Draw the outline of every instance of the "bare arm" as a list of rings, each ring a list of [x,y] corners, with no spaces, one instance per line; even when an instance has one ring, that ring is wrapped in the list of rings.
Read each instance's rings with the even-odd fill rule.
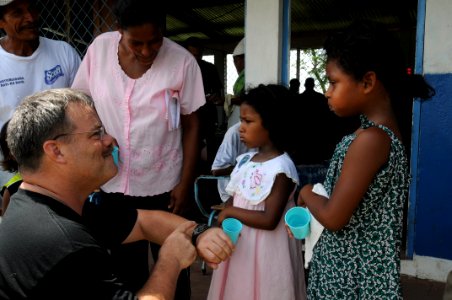
[[[215,169],[211,171],[212,175],[217,176],[226,176],[230,175],[234,168],[232,165],[227,167],[219,169]]]
[[[342,229],[349,222],[351,217],[367,191],[376,174],[384,165],[388,160],[390,148],[390,139],[386,133],[382,130],[377,128],[370,128],[360,132],[350,146],[344,160],[341,173],[330,196],[329,200],[312,192],[312,185],[304,186],[300,192],[298,204],[305,204],[318,221],[326,228],[334,231]]]
[[[176,185],[171,193],[171,199],[170,208],[175,214],[180,214],[186,206],[187,196],[190,186],[193,184],[195,175],[195,170],[199,152],[199,147],[198,143],[199,135],[199,121],[197,112],[194,112],[188,115],[181,115],[181,121],[183,133],[182,139],[183,149],[183,162],[181,179],[178,185]]]
[[[168,212],[156,210],[143,210],[137,209],[138,213],[137,220],[132,230],[127,238],[122,243],[128,243],[143,240],[147,240],[162,245],[166,239],[178,226],[187,221],[186,219],[174,214]],[[192,231],[196,223],[192,222]]]
[[[191,234],[193,225],[192,222],[187,222],[177,227],[177,229],[166,239],[161,248],[159,253],[159,257],[155,265],[152,273],[148,280],[140,291],[138,291],[137,295],[140,300],[146,299],[147,300],[156,299],[160,300],[173,299],[174,297],[176,287],[177,279],[181,270],[186,268],[192,264],[196,257],[196,252],[194,247],[191,243]]]
[[[226,218],[231,217],[239,219],[243,223],[251,227],[262,229],[271,230],[275,229],[280,220],[290,195],[295,185],[285,174],[278,174],[273,185],[271,192],[265,200],[265,211],[259,211],[249,210],[241,208],[229,206],[222,210],[219,216],[219,222],[222,222]]]
[[[242,101],[240,97],[241,96],[238,96],[231,98],[231,104],[236,105],[240,105]]]
[[[187,223],[187,220],[174,214],[163,211],[143,210],[138,210],[138,214],[137,221],[130,234],[122,243],[128,243],[140,240],[147,240],[162,245],[171,234],[182,224]],[[216,268],[217,265],[226,259],[231,255],[234,248],[228,237],[224,234],[222,230],[217,228],[213,228],[208,230],[198,237],[197,242],[197,249],[199,256],[205,260],[212,268]],[[188,231],[190,238],[196,223],[190,221],[189,224],[191,224]]]

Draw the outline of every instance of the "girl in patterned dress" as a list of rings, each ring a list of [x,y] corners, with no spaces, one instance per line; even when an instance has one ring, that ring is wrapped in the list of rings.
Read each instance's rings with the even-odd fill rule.
[[[283,213],[294,206],[293,195],[298,179],[296,168],[285,150],[293,139],[290,124],[294,119],[289,116],[290,108],[289,103],[291,95],[286,87],[275,85],[261,85],[242,96],[243,102],[240,107],[240,138],[248,148],[259,148],[258,152],[249,152],[239,156],[226,191],[232,196],[227,207],[220,213],[218,220],[220,224],[225,218],[232,217],[238,219],[244,224],[234,252],[230,259],[222,263],[213,274],[208,299],[213,300],[251,300],[306,299],[304,275],[300,241],[289,238],[285,231]]]
[[[340,117],[360,115],[362,124],[354,133],[343,138],[336,148],[324,184],[330,199],[313,193],[311,184],[301,188],[298,204],[306,206],[315,217],[325,228],[313,251],[308,280],[308,299],[401,299],[400,276],[400,253],[402,226],[403,205],[407,198],[409,182],[408,164],[397,119],[398,113],[394,108],[402,101],[414,97],[429,98],[435,93],[420,75],[408,75],[397,50],[392,47],[395,43],[385,31],[370,23],[359,23],[329,38],[325,44],[327,59],[326,73],[330,84],[326,94],[330,108]]]

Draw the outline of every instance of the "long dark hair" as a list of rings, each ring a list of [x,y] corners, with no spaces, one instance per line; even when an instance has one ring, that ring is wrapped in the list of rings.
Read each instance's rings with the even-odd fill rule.
[[[329,37],[326,41],[324,45],[328,61],[335,60],[343,71],[357,80],[362,80],[364,75],[370,71],[374,71],[378,79],[383,85],[390,96],[393,109],[405,140],[409,139],[409,128],[411,128],[411,115],[407,116],[407,111],[411,112],[410,108],[412,105],[413,98],[428,99],[435,95],[435,90],[427,83],[422,75],[414,74],[408,74],[404,58],[397,39],[386,30],[380,24],[368,21],[357,21],[345,30],[337,33]]]

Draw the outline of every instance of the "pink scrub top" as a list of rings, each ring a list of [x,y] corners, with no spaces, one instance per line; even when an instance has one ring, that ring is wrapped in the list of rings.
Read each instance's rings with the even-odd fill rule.
[[[149,196],[161,194],[172,190],[180,181],[183,160],[182,143],[182,130],[179,117],[193,112],[206,103],[205,99],[201,73],[195,58],[182,47],[165,37],[151,68],[138,79],[133,79],[126,75],[119,64],[117,52],[121,36],[119,32],[107,32],[96,38],[90,46],[82,62],[72,87],[86,92],[92,96],[99,116],[107,132],[117,140],[120,150],[119,173],[101,188],[107,192],[117,192],[133,196]]]

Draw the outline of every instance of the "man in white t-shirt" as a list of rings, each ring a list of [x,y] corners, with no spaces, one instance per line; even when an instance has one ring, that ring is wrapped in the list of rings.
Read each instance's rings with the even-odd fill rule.
[[[0,28],[6,35],[0,39],[0,59],[1,63],[0,74],[0,128],[10,119],[15,109],[24,97],[39,91],[54,88],[70,87],[80,64],[80,58],[76,51],[66,42],[52,40],[39,36],[39,13],[33,0],[0,0]],[[0,171],[0,187],[11,177],[10,173]]]
[[[238,122],[232,126],[228,129],[218,150],[211,168],[212,174],[215,176],[227,176],[231,173],[235,166],[237,157],[241,154],[248,152],[254,152],[258,150],[255,148],[247,148],[245,144],[240,140],[239,127],[240,129],[240,122]],[[225,189],[230,179],[218,179],[218,191],[223,202],[227,201],[230,197],[230,196]]]

